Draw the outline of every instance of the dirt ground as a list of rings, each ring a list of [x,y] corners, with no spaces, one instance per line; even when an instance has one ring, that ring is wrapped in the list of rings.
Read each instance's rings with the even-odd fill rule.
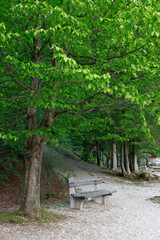
[[[60,155],[53,151],[51,155],[53,159],[58,158],[59,166],[56,164],[57,171],[61,175],[67,175],[72,173],[73,177],[80,179],[95,177],[96,176],[102,178],[103,182],[104,182],[101,187],[109,190],[113,190],[117,191],[107,198],[107,204],[103,206],[92,202],[84,203],[82,211],[78,210],[70,209],[68,201],[58,204],[52,203],[49,210],[57,213],[61,213],[67,216],[67,219],[62,222],[51,223],[43,226],[39,226],[35,224],[26,225],[4,224],[0,225],[0,240],[73,240],[122,240],[160,240],[160,204],[154,202],[149,199],[160,196],[160,182],[148,182],[134,183],[129,181],[125,181],[119,177],[108,175],[99,167],[85,163],[85,162],[73,159],[69,159]],[[65,167],[65,170],[61,167],[68,166],[68,173]]]

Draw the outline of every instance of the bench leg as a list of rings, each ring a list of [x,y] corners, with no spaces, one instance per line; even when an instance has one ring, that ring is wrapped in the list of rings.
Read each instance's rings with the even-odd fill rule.
[[[72,196],[70,196],[70,208],[72,208],[82,210],[82,206],[84,201],[84,199],[79,198],[75,198]]]
[[[105,205],[106,204],[107,196],[97,196],[99,197],[95,197],[95,202],[101,204]]]

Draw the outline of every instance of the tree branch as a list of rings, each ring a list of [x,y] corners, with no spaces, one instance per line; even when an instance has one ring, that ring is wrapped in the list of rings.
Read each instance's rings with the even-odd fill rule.
[[[93,62],[80,63],[78,60],[77,62],[82,65],[92,65],[96,64],[97,60],[95,57],[89,56],[75,55],[71,53],[68,53],[68,55],[70,55],[75,58],[79,58],[84,59],[82,58],[86,59],[90,59],[95,61]]]
[[[40,54],[45,47],[50,41],[50,39],[46,40],[48,41],[45,41],[41,48],[40,47],[39,54]]]
[[[110,61],[109,60],[117,58],[123,58],[125,56],[133,53],[140,50],[141,49],[147,44],[150,42],[147,42],[147,43],[140,47],[132,51],[128,52],[124,52],[119,56],[113,56],[106,59],[106,60]]]
[[[16,84],[20,87],[21,87],[26,90],[30,90],[30,88],[25,85],[14,78],[14,76],[10,67],[8,63],[7,62],[3,62],[1,59],[2,63],[4,63],[5,64],[8,72],[11,77]],[[1,49],[3,57],[5,57],[4,51],[2,47]]]
[[[89,112],[96,111],[97,111],[101,109],[111,109],[116,108],[114,109],[127,108],[125,107],[130,108],[138,105],[134,104],[127,104],[123,103],[123,104],[116,105],[104,106],[96,107],[92,107],[88,109],[80,111],[75,112],[75,114],[73,111],[72,113],[70,109],[66,109],[61,111],[56,111],[55,113],[55,117],[62,114],[67,113],[73,114],[74,115],[78,115],[76,116],[81,115]],[[85,102],[87,102],[86,100],[83,105],[85,105]]]
[[[13,100],[17,99],[26,98],[28,96],[21,96],[17,97],[12,97],[4,98],[0,98],[0,99],[7,100]]]
[[[28,116],[28,114],[27,114],[23,116],[19,119],[12,123],[7,126],[3,127],[0,127],[1,130],[6,128],[10,128],[9,127],[14,125],[21,121],[22,120],[27,118]]]
[[[122,108],[126,107],[137,106],[136,104],[120,104],[118,105],[105,106],[97,107],[93,107],[86,110],[80,111],[75,113],[76,115],[80,115],[90,112],[102,109],[111,109],[115,108],[118,109],[124,107]]]

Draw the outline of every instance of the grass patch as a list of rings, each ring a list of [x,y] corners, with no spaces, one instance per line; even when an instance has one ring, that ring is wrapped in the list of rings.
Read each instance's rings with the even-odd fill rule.
[[[37,215],[35,219],[37,222],[42,224],[43,223],[49,223],[53,222],[62,221],[66,219],[67,217],[64,215],[60,214],[56,214],[52,212],[48,211],[44,209],[41,209],[41,210],[38,215]]]
[[[20,211],[16,211],[18,212],[9,212],[1,213],[0,216],[0,223],[11,223],[20,224],[27,223],[28,221],[28,219],[24,217],[22,212]]]
[[[67,217],[64,215],[60,214],[56,214],[52,212],[48,211],[44,209],[41,209],[36,215],[34,219],[30,219],[26,216],[23,215],[23,212],[19,211],[15,212],[9,212],[1,213],[0,216],[0,224],[6,223],[15,224],[24,224],[35,223],[42,224],[54,222],[62,221],[66,219]]]

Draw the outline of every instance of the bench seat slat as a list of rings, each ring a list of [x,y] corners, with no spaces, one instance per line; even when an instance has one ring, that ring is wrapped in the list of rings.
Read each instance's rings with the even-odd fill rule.
[[[96,191],[88,192],[83,192],[71,194],[73,197],[78,198],[83,198],[83,199],[91,197],[95,197],[107,195],[112,195],[112,192],[107,190],[100,190]]]

